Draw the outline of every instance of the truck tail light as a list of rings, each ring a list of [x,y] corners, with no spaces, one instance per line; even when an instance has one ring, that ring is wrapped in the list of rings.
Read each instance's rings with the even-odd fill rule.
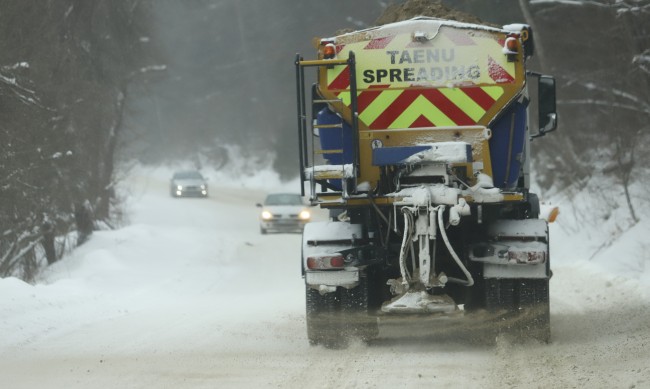
[[[312,270],[335,269],[340,269],[344,267],[344,257],[340,254],[333,254],[331,255],[325,255],[309,256],[307,259],[307,267]]]
[[[508,260],[511,262],[523,264],[540,264],[546,262],[546,252],[534,250],[528,251],[508,251]]]

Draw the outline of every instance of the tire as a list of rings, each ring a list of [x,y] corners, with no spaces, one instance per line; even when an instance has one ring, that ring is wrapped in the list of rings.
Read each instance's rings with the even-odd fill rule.
[[[365,342],[369,341],[377,337],[378,333],[378,326],[377,319],[372,313],[370,307],[370,283],[368,277],[360,277],[360,282],[357,287],[350,289],[341,289],[340,293],[341,297],[341,308],[343,319],[342,328],[344,335],[350,338],[358,338]]]
[[[313,289],[306,285],[306,314],[307,334],[310,345],[322,345],[328,348],[342,348],[347,346],[347,338],[341,335],[341,322],[340,318],[338,292],[329,293],[322,295],[317,290]]]
[[[536,219],[539,218],[540,212],[540,204],[539,199],[537,195],[533,193],[529,193],[528,196],[529,211],[528,218],[532,219]]]
[[[262,235],[266,235],[267,234],[267,230],[261,227],[260,228],[260,232]]]
[[[378,323],[376,318],[369,309],[369,294],[368,281],[366,277],[361,277],[359,285],[351,289],[347,289],[340,287],[335,292],[322,295],[316,290],[306,286],[306,319],[308,339],[311,345],[322,345],[327,348],[336,349],[347,348],[351,339],[359,339],[363,341],[370,341],[378,336]]]
[[[523,341],[531,339],[546,343],[550,341],[549,279],[486,279],[486,309],[497,318],[496,327],[497,333],[511,337],[516,341]]]
[[[530,338],[545,343],[550,342],[550,314],[549,291],[549,279],[527,279],[518,281],[518,291],[520,315],[519,329],[522,338]]]

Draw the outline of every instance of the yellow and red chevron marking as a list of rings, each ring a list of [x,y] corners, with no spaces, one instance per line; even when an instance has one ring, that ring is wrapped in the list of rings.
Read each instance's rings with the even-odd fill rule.
[[[364,48],[364,50],[370,50],[383,49],[387,47],[394,38],[394,36],[388,36],[384,37],[372,39],[368,42],[368,43]]]
[[[350,83],[350,75],[349,66],[340,66],[338,67],[340,71],[332,80],[328,85],[328,89],[333,91],[337,91],[349,89]]]
[[[357,104],[360,120],[371,130],[406,128],[477,125],[504,92],[502,88],[497,86],[480,87],[476,86],[457,88],[418,88],[397,90],[387,89],[385,85],[378,85],[359,93],[357,100]],[[348,91],[336,94],[346,105],[350,106],[350,95]]]
[[[353,51],[356,55],[357,106],[362,129],[378,130],[387,129],[457,126],[488,125],[502,107],[514,98],[523,88],[525,79],[522,58],[514,61],[502,52],[506,34],[499,31],[482,30],[442,24],[432,21],[421,20],[375,31],[343,36],[340,40],[339,58],[345,58]],[[348,66],[340,65],[320,70],[320,89],[329,97],[338,97],[346,107],[340,107],[344,117],[350,118],[350,71]],[[414,39],[415,33],[422,33],[423,39]]]
[[[488,58],[488,73],[491,79],[495,81],[495,83],[499,84],[508,83],[514,83],[515,81],[514,77],[510,74],[490,56]]]

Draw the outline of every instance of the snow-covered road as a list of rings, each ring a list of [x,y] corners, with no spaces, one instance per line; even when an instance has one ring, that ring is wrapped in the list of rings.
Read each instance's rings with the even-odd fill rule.
[[[259,235],[256,203],[264,197],[262,191],[221,188],[214,182],[210,199],[173,199],[168,196],[167,182],[156,175],[130,177],[130,224],[119,230],[97,232],[89,243],[44,272],[35,286],[13,279],[0,279],[0,388],[244,388],[267,387],[294,388],[400,388],[409,387],[518,388],[635,388],[650,387],[650,319],[649,286],[635,280],[608,274],[586,261],[574,262],[567,253],[555,253],[551,286],[552,344],[512,345],[500,340],[496,346],[476,346],[460,339],[439,336],[389,337],[383,328],[380,339],[370,345],[356,344],[344,351],[308,346],[304,320],[304,287],[299,268],[300,240],[299,234]]]

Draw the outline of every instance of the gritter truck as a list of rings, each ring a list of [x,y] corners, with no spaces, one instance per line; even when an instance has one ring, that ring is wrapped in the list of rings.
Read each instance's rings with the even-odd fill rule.
[[[550,337],[549,289],[550,269],[548,221],[540,217],[539,197],[529,191],[530,140],[557,129],[554,77],[526,70],[534,50],[533,31],[527,24],[513,24],[499,28],[426,17],[417,18],[315,40],[317,59],[305,59],[298,54],[295,58],[300,176],[303,196],[330,213],[328,221],[307,223],[303,232],[301,268],[305,282],[307,335],[311,344],[344,348],[353,337],[368,341],[378,336],[383,324],[405,323],[396,327],[408,336],[408,323],[419,323],[431,330],[470,323],[489,339],[498,334],[547,342]],[[539,122],[529,124],[531,108]]]

